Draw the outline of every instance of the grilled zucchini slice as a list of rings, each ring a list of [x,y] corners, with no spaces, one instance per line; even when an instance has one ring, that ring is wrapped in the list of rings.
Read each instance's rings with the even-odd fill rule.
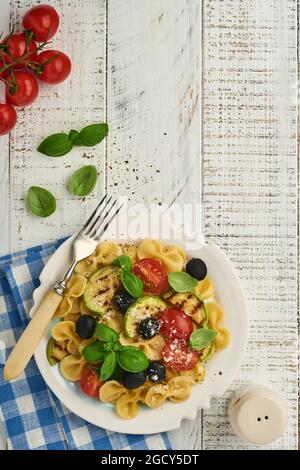
[[[191,292],[185,293],[177,293],[168,298],[167,300],[174,305],[176,305],[185,313],[189,316],[199,325],[203,325],[207,320],[207,313],[206,308],[202,300],[198,298],[195,294]]]
[[[62,360],[62,359],[70,354],[64,347],[64,345],[60,344],[55,341],[53,337],[51,337],[47,343],[46,354],[49,364],[52,366],[56,364]]]
[[[90,277],[83,295],[85,304],[88,309],[100,316],[103,316],[109,308],[112,300],[120,285],[119,274],[119,268],[112,266],[108,266],[102,268],[97,271]]]
[[[167,305],[165,301],[159,297],[153,296],[146,296],[139,299],[133,304],[129,308],[126,312],[125,318],[124,320],[125,330],[128,337],[133,338],[137,336],[137,328],[139,323],[144,319],[150,317],[156,317],[161,311],[165,310]]]

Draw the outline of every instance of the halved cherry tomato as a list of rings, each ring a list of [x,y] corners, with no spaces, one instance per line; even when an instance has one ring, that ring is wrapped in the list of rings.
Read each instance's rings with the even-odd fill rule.
[[[41,65],[42,71],[38,75],[39,79],[50,84],[57,84],[65,80],[69,75],[71,71],[72,65],[70,60],[68,56],[62,52],[55,50],[48,50],[43,52],[38,55],[36,61]]]
[[[4,135],[10,132],[15,125],[17,120],[17,115],[15,110],[10,104],[0,103],[0,135]]]
[[[24,57],[25,54],[32,52],[28,56],[23,59],[26,60],[35,60],[37,56],[37,44],[32,38],[28,44],[25,33],[14,33],[8,40],[6,44],[10,62],[14,60],[18,60]],[[26,64],[22,61],[14,65],[14,68],[23,68]],[[6,42],[4,39],[4,43]]]
[[[162,351],[162,357],[165,365],[175,370],[180,371],[184,371],[193,369],[196,365],[198,361],[199,357],[199,353],[191,349],[185,341],[176,339],[175,340],[165,345]]]
[[[181,310],[175,307],[170,307],[163,311],[159,318],[160,322],[160,331],[163,336],[168,339],[181,339],[188,340],[190,336],[193,331],[193,323],[192,319],[188,316]]]
[[[98,397],[101,384],[97,372],[90,367],[91,366],[86,365],[83,370],[82,375],[80,381],[80,386],[82,391],[86,394],[93,397]]]
[[[48,5],[39,5],[30,9],[25,15],[23,19],[23,25],[25,30],[29,30],[33,32],[35,37],[38,42],[43,42],[50,39],[54,36],[57,31],[59,24],[59,16],[56,10],[52,6]]]
[[[158,260],[150,258],[144,258],[135,263],[133,267],[132,272],[142,280],[144,285],[144,293],[157,294],[155,295],[161,294],[168,290],[169,287],[167,274],[165,269],[161,262]]]
[[[6,84],[6,98],[7,102],[15,106],[26,106],[31,104],[36,98],[38,94],[39,88],[38,83],[36,79],[32,74],[22,71],[15,71],[14,74],[15,80],[11,75],[8,79],[8,84]]]

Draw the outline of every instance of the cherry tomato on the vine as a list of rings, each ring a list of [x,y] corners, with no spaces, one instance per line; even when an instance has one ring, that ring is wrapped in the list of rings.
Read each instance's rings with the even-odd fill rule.
[[[24,29],[32,31],[36,40],[41,43],[51,39],[56,33],[59,25],[59,16],[56,10],[52,6],[48,5],[39,5],[30,9],[25,15],[23,19],[23,23]]]
[[[27,72],[23,71],[15,71],[13,75],[8,77],[8,84],[6,84],[6,98],[7,102],[15,106],[26,106],[32,103],[37,98],[39,89],[38,83],[36,78],[31,74]]]
[[[17,63],[12,67],[16,68],[22,68],[27,65],[24,61],[34,61],[37,56],[37,43],[31,38],[29,43],[25,33],[14,33],[8,40],[6,43],[7,51],[9,55],[10,62],[14,61],[18,61],[18,60],[23,58],[25,60]],[[27,56],[28,52],[30,54]]]
[[[65,80],[69,75],[71,71],[72,65],[70,60],[68,56],[62,52],[55,50],[46,50],[38,55],[36,61],[40,64],[41,68],[41,72],[37,73],[39,79],[47,83],[52,84],[57,84]]]
[[[97,372],[90,367],[91,366],[86,365],[83,370],[82,375],[80,381],[80,386],[83,392],[90,396],[94,397],[98,397],[101,384]]]
[[[0,135],[4,135],[10,132],[15,125],[17,120],[17,115],[15,110],[10,104],[4,103],[0,103]]]

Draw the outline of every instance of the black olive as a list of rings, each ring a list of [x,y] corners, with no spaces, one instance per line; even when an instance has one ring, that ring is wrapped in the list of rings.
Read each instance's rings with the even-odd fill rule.
[[[147,377],[145,371],[141,372],[135,373],[128,372],[124,372],[122,379],[124,387],[129,390],[132,390],[141,386],[145,383]]]
[[[207,267],[204,261],[199,258],[193,258],[187,262],[186,269],[187,273],[198,280],[202,280],[206,277],[207,273]]]
[[[126,312],[126,311],[136,300],[135,298],[130,295],[127,291],[123,290],[124,291],[119,291],[115,296],[115,301],[119,308],[122,312]]]
[[[155,383],[161,382],[165,379],[166,373],[165,367],[161,361],[155,360],[156,361],[151,361],[148,367],[147,372],[147,376],[149,380]]]
[[[141,321],[138,326],[138,332],[139,336],[146,340],[148,340],[156,336],[159,331],[160,327],[159,321],[154,318],[150,317],[149,317],[142,320]]]
[[[96,320],[91,316],[86,314],[80,316],[76,322],[76,332],[80,337],[84,339],[88,339],[92,337],[93,336],[96,324]]]

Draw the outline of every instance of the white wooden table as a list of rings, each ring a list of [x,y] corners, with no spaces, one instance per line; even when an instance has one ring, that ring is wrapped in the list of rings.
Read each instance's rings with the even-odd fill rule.
[[[228,253],[240,275],[248,297],[251,322],[249,345],[239,376],[231,390],[246,383],[266,383],[281,394],[288,406],[289,422],[285,435],[272,445],[264,446],[269,449],[296,449],[297,443],[297,114],[297,0],[145,0],[51,0],[62,16],[62,23],[54,45],[72,56],[74,67],[71,79],[57,87],[42,87],[38,101],[31,107],[18,112],[19,123],[9,139],[0,139],[1,208],[0,215],[0,245],[2,254],[58,238],[73,232],[80,226],[96,197],[106,190],[114,194],[125,194],[135,201],[168,202],[186,175],[192,173],[185,197],[199,198],[204,205],[204,233]],[[225,415],[230,391],[223,398],[213,402],[210,410],[200,412],[195,422],[184,422],[181,428],[170,435],[176,449],[252,449],[234,435]],[[87,151],[79,148],[64,158],[47,158],[37,153],[36,148],[42,138],[54,132],[80,127],[98,120],[106,120],[110,126],[109,136],[103,144]],[[90,162],[97,166],[101,174],[96,194],[79,202],[68,194],[64,184],[73,169]],[[58,198],[58,211],[48,220],[35,219],[27,212],[24,200],[27,188],[33,184],[45,186]],[[24,11],[37,2],[33,0],[10,0],[10,22],[18,24]],[[2,19],[9,0],[1,0]]]

